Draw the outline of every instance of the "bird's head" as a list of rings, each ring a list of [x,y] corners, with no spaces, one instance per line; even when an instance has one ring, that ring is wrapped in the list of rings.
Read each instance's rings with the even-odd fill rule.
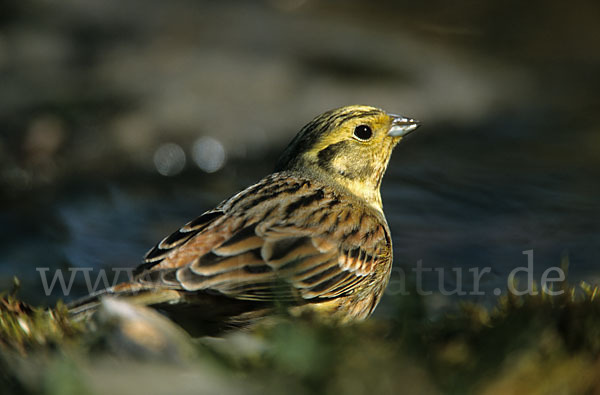
[[[377,209],[382,210],[380,191],[381,180],[388,164],[394,146],[405,136],[420,126],[417,120],[387,113],[380,109],[368,106],[352,105],[329,111],[317,117],[305,126],[291,142],[279,160],[276,171],[293,171],[312,175],[345,189],[366,201]]]

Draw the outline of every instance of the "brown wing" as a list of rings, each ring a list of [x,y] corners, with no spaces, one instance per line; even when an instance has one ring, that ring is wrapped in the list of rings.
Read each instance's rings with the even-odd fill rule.
[[[391,265],[391,250],[389,234],[383,217],[374,210],[368,209],[351,199],[345,199],[329,188],[321,186],[312,181],[288,175],[275,174],[221,204],[217,209],[206,213],[166,238],[147,254],[146,261],[139,272],[137,281],[180,290],[215,292],[238,299],[259,301],[298,300],[315,301],[349,295],[377,282],[385,281]]]

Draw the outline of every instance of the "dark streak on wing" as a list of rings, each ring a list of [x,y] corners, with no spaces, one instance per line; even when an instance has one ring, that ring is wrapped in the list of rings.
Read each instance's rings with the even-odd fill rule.
[[[227,240],[220,245],[219,248],[228,247],[252,237],[256,236],[256,224],[253,224],[244,228],[243,228]]]
[[[136,276],[159,263],[165,256],[171,250],[186,243],[190,239],[204,229],[217,218],[221,217],[224,213],[219,210],[212,210],[203,214],[197,218],[191,221],[164,239],[146,253],[144,257],[144,263],[138,266],[133,273]]]
[[[211,251],[206,254],[203,255],[197,259],[195,264],[194,265],[194,266],[201,267],[206,267],[213,266],[218,264],[222,261],[229,258],[230,257],[218,255]]]
[[[242,206],[240,207],[242,210],[246,210],[250,209],[263,202],[270,200],[277,197],[283,193],[292,194],[296,192],[301,188],[303,184],[297,183],[289,187],[284,189],[270,188],[264,190],[260,190],[255,193],[256,197],[248,201],[244,201]],[[258,194],[259,191],[262,194]]]
[[[185,240],[191,236],[191,232],[185,232],[179,229],[168,236],[159,243],[160,249],[165,250],[169,249],[176,245],[183,243]]]
[[[213,220],[223,215],[223,211],[210,211],[203,214],[197,218],[185,225],[185,228],[189,228],[191,230],[200,230],[200,227],[203,227]]]
[[[272,270],[274,269],[265,264],[266,265],[262,265],[250,266],[249,265],[243,266],[243,268],[247,273],[254,274],[265,273],[274,271]]]
[[[261,223],[263,221],[267,218],[271,216],[278,207],[278,205],[274,205],[273,207],[266,209],[261,217],[257,222],[257,223]]]
[[[307,206],[315,202],[318,202],[324,199],[325,193],[324,195],[323,189],[319,188],[313,193],[307,196],[303,196],[294,202],[290,203],[286,208],[286,217],[288,217],[297,210],[303,206]]]
[[[338,266],[334,266],[329,268],[301,281],[304,284],[308,285],[312,285],[318,282],[328,275],[336,271],[340,271],[340,269]]]
[[[324,291],[328,290],[345,278],[346,278],[351,274],[348,272],[341,272],[329,279],[321,282],[309,289],[311,293],[321,293]]]
[[[299,238],[289,238],[281,240],[271,244],[271,249],[266,257],[263,254],[263,257],[271,261],[277,260],[282,258],[286,256],[289,252],[307,243],[310,243],[310,239],[306,237],[301,237]]]

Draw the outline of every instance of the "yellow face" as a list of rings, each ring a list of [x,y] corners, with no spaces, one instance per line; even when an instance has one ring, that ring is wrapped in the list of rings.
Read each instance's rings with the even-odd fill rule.
[[[379,190],[382,178],[394,147],[404,135],[417,127],[416,121],[397,116],[390,115],[379,109],[367,106],[348,106],[324,113],[305,126],[288,147],[280,159],[277,170],[288,170],[311,173],[346,189],[380,209],[381,201]]]

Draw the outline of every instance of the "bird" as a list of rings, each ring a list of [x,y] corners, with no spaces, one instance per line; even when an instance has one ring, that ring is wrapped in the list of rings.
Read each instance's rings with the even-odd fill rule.
[[[420,122],[412,118],[387,113],[379,108],[362,105],[351,105],[327,111],[305,125],[284,150],[273,172],[170,234],[149,250],[131,280],[113,286],[68,305],[72,316],[88,315],[95,312],[104,296],[121,298],[132,303],[156,308],[191,333],[212,335],[249,326],[283,309],[293,314],[308,312],[331,318],[343,323],[364,320],[372,314],[381,299],[390,277],[393,254],[391,233],[383,211],[380,187],[393,150],[399,141],[420,126]]]

